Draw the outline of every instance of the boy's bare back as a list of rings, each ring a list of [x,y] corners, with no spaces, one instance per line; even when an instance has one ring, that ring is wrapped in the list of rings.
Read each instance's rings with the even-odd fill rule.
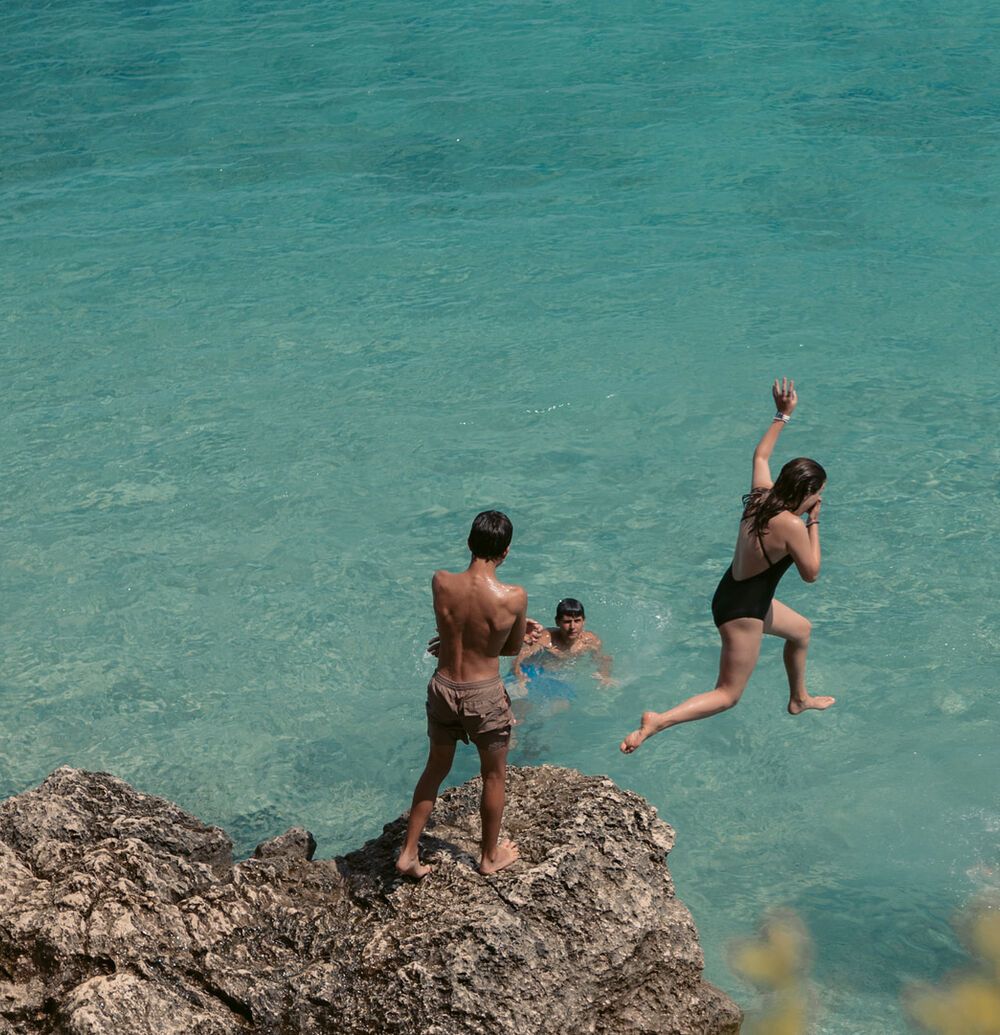
[[[516,655],[524,638],[526,623],[527,595],[522,587],[499,582],[485,566],[476,565],[475,559],[469,570],[458,573],[437,570],[432,581],[433,600],[439,638],[438,671],[444,676],[457,682],[471,682],[499,676],[499,656]]]

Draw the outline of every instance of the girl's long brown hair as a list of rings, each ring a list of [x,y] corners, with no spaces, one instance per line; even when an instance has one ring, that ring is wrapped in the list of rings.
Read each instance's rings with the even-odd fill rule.
[[[783,466],[771,489],[758,488],[743,497],[744,509],[741,521],[749,523],[749,532],[763,545],[763,536],[767,534],[767,525],[773,517],[785,510],[796,511],[807,496],[820,490],[827,480],[825,469],[817,462],[808,458],[801,457],[789,461]]]

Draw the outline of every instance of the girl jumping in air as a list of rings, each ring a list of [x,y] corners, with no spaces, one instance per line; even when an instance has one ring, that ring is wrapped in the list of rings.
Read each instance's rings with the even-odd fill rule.
[[[769,460],[781,432],[798,403],[793,381],[782,378],[771,389],[778,411],[754,451],[751,492],[743,497],[744,508],[732,563],[721,580],[712,601],[712,613],[722,641],[719,674],[715,689],[696,695],[666,712],[644,711],[639,729],[627,735],[619,747],[625,754],[635,751],[649,736],[676,725],[717,714],[737,704],[756,665],[764,633],[785,639],[784,658],[790,693],[788,712],[798,714],[808,709],[826,709],[835,702],[832,696],[809,696],[804,680],[811,627],[810,621],[773,597],[780,579],[793,562],[803,580],[812,583],[818,578],[821,564],[819,518],[826,473],[820,464],[808,458],[795,458],[784,465],[776,481],[772,481]]]

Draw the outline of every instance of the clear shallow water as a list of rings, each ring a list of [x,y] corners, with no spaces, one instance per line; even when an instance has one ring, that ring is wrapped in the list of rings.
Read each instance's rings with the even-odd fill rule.
[[[517,529],[506,575],[526,585],[539,618],[564,594],[579,596],[615,660],[621,687],[602,693],[581,673],[571,710],[528,719],[515,762],[547,761],[607,774],[651,799],[679,832],[670,867],[701,931],[710,976],[746,1004],[751,995],[726,969],[724,947],[776,903],[797,908],[815,938],[821,1033],[904,1031],[897,992],[908,979],[937,977],[962,960],[948,918],[997,878],[997,442],[998,17],[985,3],[949,13],[929,4],[629,4],[417,5],[11,3],[2,14],[3,415],[0,793],[21,791],[61,763],[108,769],[229,829],[243,851],[294,822],[309,825],[327,856],[357,845],[405,808],[422,761],[430,571],[461,564],[469,519],[482,506],[507,509]],[[730,553],[753,442],[770,415],[767,383],[782,372],[798,378],[802,405],[777,458],[813,454],[827,466],[823,579],[809,587],[788,576],[780,596],[815,621],[811,687],[840,697],[832,714],[786,718],[780,654],[772,644],[737,710],[658,738],[627,760],[615,748],[644,706],[665,706],[712,683],[718,653],[707,604]],[[454,779],[475,772],[466,753]]]

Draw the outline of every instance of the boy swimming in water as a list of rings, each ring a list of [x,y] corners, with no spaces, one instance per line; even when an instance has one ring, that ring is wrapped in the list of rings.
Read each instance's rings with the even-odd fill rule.
[[[541,626],[526,617],[527,595],[523,587],[500,583],[495,572],[507,557],[513,529],[507,516],[495,510],[477,514],[468,538],[471,560],[465,572],[436,571],[431,584],[438,635],[427,648],[439,661],[428,685],[426,706],[430,744],[428,760],[414,791],[405,840],[395,867],[402,875],[422,879],[432,869],[418,860],[419,839],[430,816],[442,781],[450,772],[458,739],[474,743],[479,753],[482,779],[481,815],[482,819],[480,872],[487,876],[513,863],[520,856],[516,844],[498,838],[505,801],[506,761],[514,719],[506,690],[499,676],[499,656],[517,656],[528,631],[532,637],[541,632]]]
[[[612,658],[604,653],[602,642],[596,634],[585,629],[585,612],[583,604],[575,598],[565,598],[557,603],[554,627],[544,629],[535,641],[523,646],[513,664],[512,672],[521,687],[525,688],[529,679],[538,675],[542,669],[551,670],[583,656],[590,656],[596,664],[595,678],[605,687],[614,686],[611,678]]]

